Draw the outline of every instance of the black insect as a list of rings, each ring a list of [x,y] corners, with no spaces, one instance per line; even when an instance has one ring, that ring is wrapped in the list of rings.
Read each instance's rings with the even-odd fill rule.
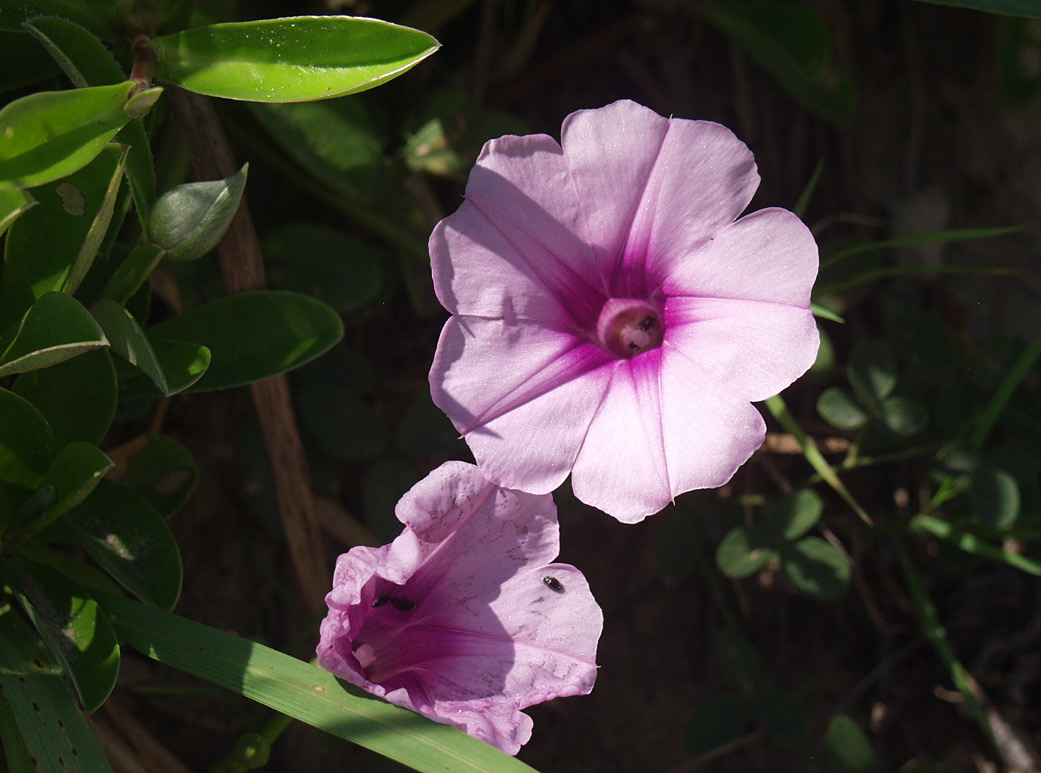
[[[654,327],[656,323],[656,318],[652,315],[647,315],[640,321],[639,326],[640,330],[646,331]]]
[[[377,607],[382,606],[388,603],[399,611],[406,612],[415,608],[415,602],[402,598],[392,597],[388,595],[383,595],[376,598],[371,607]]]
[[[555,592],[560,593],[564,592],[564,587],[558,579],[552,576],[545,576],[541,579],[545,585]]]

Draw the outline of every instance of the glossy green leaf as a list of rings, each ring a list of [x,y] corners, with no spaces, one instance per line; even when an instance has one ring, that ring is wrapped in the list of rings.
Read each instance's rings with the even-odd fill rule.
[[[179,597],[182,579],[182,568],[177,545],[163,517],[142,497],[124,486],[103,478],[92,493],[78,506],[56,522],[61,531],[85,549],[88,554],[118,582],[145,603],[165,609],[172,609]]]
[[[111,771],[106,758],[78,702],[76,693],[53,654],[36,633],[10,606],[0,611],[0,690],[11,709],[29,754],[34,759],[34,770],[44,773],[66,773],[71,770]]]
[[[790,547],[786,547],[782,553],[782,561],[784,572],[793,586],[806,595],[823,602],[835,600],[844,594],[850,581],[851,569],[844,555],[830,543],[823,539],[811,536],[803,538]]]
[[[19,23],[18,31],[0,30],[0,93],[7,92],[60,75],[61,71],[53,60],[30,35],[24,32]],[[4,3],[0,3],[0,19],[5,15]]]
[[[0,692],[0,747],[3,751],[7,766],[7,770],[13,773],[27,773],[35,770],[32,757],[29,752],[17,724],[15,716],[4,696]]]
[[[98,445],[104,437],[114,418],[117,398],[116,374],[108,351],[103,349],[89,352],[57,365],[23,374],[14,383],[13,390],[33,404],[45,417],[53,432],[56,449],[76,441],[82,441]]]
[[[743,578],[755,573],[777,558],[777,551],[772,545],[768,534],[759,528],[738,526],[731,530],[719,544],[716,555],[717,566],[726,575],[733,578]]]
[[[108,282],[104,290],[104,297],[119,304],[125,304],[142,287],[161,260],[164,254],[163,248],[153,244],[143,244],[136,248],[114,272]]]
[[[891,396],[881,400],[878,406],[879,416],[884,425],[891,431],[903,437],[908,437],[919,432],[928,424],[929,418],[928,412],[920,402],[912,398],[900,396]]]
[[[67,176],[90,163],[129,119],[123,109],[135,85],[130,81],[119,84],[63,91],[34,93],[10,103],[0,111],[0,189],[38,186]]]
[[[179,443],[168,436],[149,434],[144,446],[133,454],[119,477],[119,482],[142,496],[164,517],[168,518],[178,511],[187,501],[197,481],[196,469],[191,454]]]
[[[859,405],[849,393],[839,387],[831,387],[822,392],[818,399],[816,407],[820,416],[832,426],[844,430],[853,430],[858,429],[866,423],[868,418],[866,411]]]
[[[391,262],[386,250],[339,230],[312,223],[295,223],[265,233],[261,239],[267,280],[270,287],[304,293],[322,301],[341,313],[358,311],[375,301],[383,289],[385,281],[385,266]]]
[[[71,681],[86,712],[93,712],[102,705],[115,685],[120,663],[120,651],[114,630],[94,599],[66,576],[42,564],[20,560],[18,567],[18,589],[23,595],[23,607]]]
[[[1021,498],[1016,478],[1005,470],[990,464],[982,464],[972,474],[969,489],[969,494],[974,516],[986,525],[1001,529],[1007,528],[1015,522],[1019,514]]]
[[[92,34],[83,27],[65,18],[45,17],[32,19],[25,26],[62,66],[63,70],[77,87],[110,85],[124,81],[126,76],[107,48]],[[151,205],[155,197],[155,175],[151,149],[141,120],[131,120],[119,132],[113,140],[130,148],[126,162],[126,173],[134,200],[142,221],[147,222]],[[125,109],[131,117],[136,118],[142,107],[143,94],[134,94]]]
[[[86,352],[108,346],[108,342],[102,330],[86,310],[71,296],[56,292],[49,292],[39,298],[25,314],[20,324],[0,340],[0,377],[46,368],[73,358]]]
[[[855,98],[851,82],[832,57],[830,33],[820,16],[810,8],[788,2],[750,2],[712,5],[708,20],[736,43],[771,76],[796,99],[823,119],[840,124],[849,120],[853,114]]]
[[[891,394],[896,384],[896,360],[891,346],[883,340],[870,338],[862,338],[857,341],[852,350],[847,367],[847,375],[856,397],[864,404],[873,404]]]
[[[150,239],[165,250],[165,259],[177,262],[186,262],[198,259],[212,250],[220,242],[238,209],[246,182],[248,167],[247,163],[234,175],[224,180],[182,184],[166,192],[155,202],[148,224],[148,231]]]
[[[170,389],[156,354],[142,329],[130,313],[121,304],[105,300],[95,305],[91,311],[93,317],[101,327],[110,344],[111,350],[147,375],[163,395],[170,395]]]
[[[829,723],[825,739],[825,744],[829,762],[834,773],[878,773],[881,769],[870,741],[855,720],[845,714],[838,714],[833,717]]]
[[[32,0],[32,2],[0,2],[0,29],[22,31],[25,22],[40,16],[55,16],[75,22],[102,38],[110,36],[119,20],[119,0],[92,0],[88,3],[81,0]]]
[[[426,33],[374,19],[357,17],[311,16],[212,25],[152,39],[157,52],[156,78],[174,83],[192,91],[218,97],[263,102],[290,102],[323,99],[363,91],[398,76],[434,52],[440,44]]]
[[[800,489],[791,494],[777,501],[769,510],[768,517],[770,523],[786,540],[794,540],[800,537],[817,523],[823,512],[823,502],[818,494],[810,489]]]
[[[50,460],[53,441],[52,433],[45,418],[29,401],[10,391],[0,388],[0,481],[12,483],[31,489],[36,488]]]
[[[88,165],[65,179],[34,189],[32,194],[40,203],[13,223],[7,236],[3,282],[0,286],[0,332],[13,323],[44,293],[53,291],[74,292],[93,261],[111,218],[125,158],[125,147],[112,145],[107,147]]]
[[[519,772],[533,769],[495,748],[446,725],[433,723],[417,714],[386,703],[340,681],[326,671],[252,641],[121,598],[107,596],[99,599],[122,641],[158,661],[213,682],[268,707],[416,769],[432,773]]]
[[[1036,0],[919,0],[928,3],[976,10],[990,13],[1025,17],[1030,18],[1041,18],[1041,7]]]
[[[41,480],[40,487],[48,486],[53,492],[53,503],[32,522],[26,525],[27,530],[33,532],[39,531],[84,500],[94,489],[108,470],[112,468],[114,463],[108,456],[94,445],[80,441],[75,441],[62,449],[48,467]]]
[[[10,190],[0,190],[0,236],[4,233],[14,221],[18,217],[29,209],[37,204],[36,200],[32,197],[28,191],[21,189],[14,189]]]
[[[209,369],[190,389],[196,392],[244,385],[298,367],[323,353],[343,336],[342,321],[333,310],[310,297],[290,292],[261,291],[233,295],[212,301],[149,328],[148,333],[154,345],[157,338],[198,343],[210,349],[212,359]]]
[[[211,353],[207,347],[197,344],[157,338],[145,332],[164,380],[168,394],[175,394],[191,387],[205,374],[211,362]],[[159,396],[163,394],[155,382],[136,366],[131,365],[121,358],[117,370],[119,377],[119,392],[121,399],[148,398]]]

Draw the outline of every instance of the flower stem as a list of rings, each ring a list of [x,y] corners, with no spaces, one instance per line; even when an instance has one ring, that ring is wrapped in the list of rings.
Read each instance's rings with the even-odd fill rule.
[[[838,494],[868,526],[874,526],[874,522],[854,498],[842,482],[835,470],[823,456],[811,438],[807,436],[791,413],[780,394],[765,400],[766,406],[771,413],[798,442],[807,461],[827,484]]]

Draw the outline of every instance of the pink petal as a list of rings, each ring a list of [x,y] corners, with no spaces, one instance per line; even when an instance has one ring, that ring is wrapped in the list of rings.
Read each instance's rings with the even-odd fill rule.
[[[558,321],[560,308],[581,321],[595,318],[604,299],[603,288],[590,283],[596,274],[586,269],[596,269],[592,251],[576,234],[581,211],[576,194],[568,182],[568,172],[559,144],[546,135],[508,136],[486,143],[468,180],[464,205],[449,219],[442,232],[436,229],[430,242],[437,296],[451,312],[484,316],[506,316],[510,313],[552,315],[532,317]],[[519,308],[510,301],[510,295],[479,287],[490,279],[501,288],[518,285],[526,302]],[[558,302],[556,309],[547,301],[537,302],[533,299],[542,291]]]
[[[608,288],[618,259],[638,210],[651,172],[657,160],[670,122],[651,110],[628,100],[621,100],[600,109],[579,111],[568,115],[563,124],[561,141],[573,185],[582,208],[581,233],[594,250],[601,288]]]
[[[637,522],[666,506],[672,499],[662,432],[662,410],[658,381],[662,349],[656,349],[644,353],[630,361],[617,361],[605,396],[592,422],[572,471],[572,487],[577,498],[627,523]]]
[[[694,249],[709,242],[720,230],[733,222],[748,205],[760,181],[751,151],[726,127],[712,122],[671,119],[655,165],[647,183],[611,288],[612,295],[619,297],[639,297],[638,293],[652,291],[662,276],[678,265],[686,266]]]
[[[714,234],[710,241],[702,242],[692,239],[683,260],[672,264],[669,274],[663,279],[663,288],[667,296],[709,297],[765,301],[808,309],[811,289],[818,270],[818,253],[816,244],[808,228],[793,213],[772,207],[752,213]]]
[[[432,401],[446,413],[466,439],[486,477],[497,484],[536,493],[547,493],[560,485],[567,476],[610,375],[603,366],[615,360],[608,352],[571,334],[535,323],[452,317],[444,326],[430,374]]]
[[[732,395],[750,401],[763,400],[780,392],[792,383],[814,363],[820,338],[810,309],[764,302],[710,298],[670,298],[666,304],[667,343],[682,352],[715,386]]]

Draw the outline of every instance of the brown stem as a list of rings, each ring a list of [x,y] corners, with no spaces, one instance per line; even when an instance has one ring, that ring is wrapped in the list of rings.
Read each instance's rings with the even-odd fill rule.
[[[322,536],[315,514],[308,467],[292,408],[287,379],[281,374],[251,385],[270,461],[281,518],[293,565],[309,612],[317,617],[324,612],[323,597],[331,576],[325,561]],[[171,87],[166,92],[190,155],[197,180],[212,180],[230,177],[238,170],[225,133],[209,98]],[[262,289],[266,284],[260,246],[245,197],[217,251],[224,282],[230,293]]]

